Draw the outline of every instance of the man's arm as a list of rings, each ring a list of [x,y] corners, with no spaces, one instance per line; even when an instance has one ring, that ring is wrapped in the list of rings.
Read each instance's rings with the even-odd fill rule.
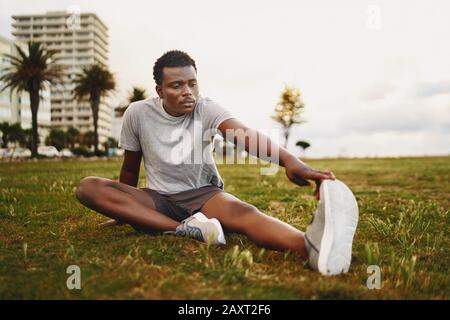
[[[119,182],[135,187],[137,187],[139,178],[140,165],[142,157],[142,151],[133,151],[125,150],[124,158],[120,174]]]
[[[233,118],[233,119],[226,120],[221,123],[218,128],[221,132],[223,136],[227,138],[231,142],[243,148],[252,155],[264,160],[271,159],[273,154],[278,151],[279,158],[279,165],[285,167],[289,161],[300,161],[284,148],[279,146],[263,134],[253,129],[246,126],[238,120]],[[257,148],[254,150],[250,147],[253,143]],[[262,146],[267,146],[265,150],[263,150]],[[226,130],[230,130],[228,136]],[[244,133],[244,135],[240,135],[239,132]],[[245,145],[243,140],[245,136]],[[278,150],[274,149],[278,147]]]
[[[279,165],[285,167],[287,176],[289,180],[301,186],[310,185],[310,183],[306,180],[314,180],[318,186],[321,180],[326,179],[335,179],[334,173],[327,171],[321,171],[313,169],[298,159],[284,148],[276,144],[269,138],[256,130],[249,128],[236,119],[229,119],[222,122],[218,128],[226,139],[243,148],[252,155],[264,160],[271,159],[273,154],[278,154],[279,158]],[[245,132],[244,136],[239,137],[238,131]],[[256,152],[250,147],[252,144],[256,145]],[[227,136],[227,129],[230,132]]]
[[[125,150],[124,156],[124,160],[121,168],[119,182],[129,185],[133,187],[137,187],[139,178],[140,164],[142,156],[142,151],[131,151]],[[106,222],[100,224],[100,226],[105,227],[115,226],[124,224],[123,222],[113,219],[111,219]]]

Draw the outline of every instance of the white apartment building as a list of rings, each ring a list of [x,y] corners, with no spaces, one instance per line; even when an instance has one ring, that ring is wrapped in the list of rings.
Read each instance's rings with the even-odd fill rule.
[[[11,124],[19,122],[24,130],[31,128],[32,124],[30,102],[28,92],[24,91],[20,94],[7,88],[4,91],[0,92],[0,123],[5,121]],[[40,136],[40,144],[44,144],[45,139],[48,135],[51,123],[50,94],[50,90],[48,89],[41,92],[41,98],[38,113],[38,132]],[[0,75],[3,74],[3,69],[9,67],[10,63],[9,59],[5,57],[6,54],[18,56],[18,53],[15,45],[18,45],[23,51],[27,52],[27,48],[26,44],[3,37],[0,36]],[[3,88],[4,83],[0,82],[0,88]]]
[[[94,130],[92,112],[88,101],[78,101],[74,99],[74,86],[72,82],[76,74],[81,73],[83,68],[95,63],[108,66],[108,29],[95,13],[82,13],[75,16],[67,12],[47,12],[46,14],[28,15],[13,15],[13,35],[22,42],[32,41],[44,43],[47,49],[56,52],[57,63],[66,67],[63,85],[51,86],[51,125],[55,128],[67,129],[72,126],[83,132]],[[111,125],[113,114],[112,107],[103,102],[100,106],[98,124],[99,142],[101,143],[111,136]]]

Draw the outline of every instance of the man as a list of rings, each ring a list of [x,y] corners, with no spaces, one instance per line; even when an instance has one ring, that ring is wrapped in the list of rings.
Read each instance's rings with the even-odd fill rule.
[[[113,219],[108,225],[126,223],[141,231],[160,231],[176,235],[188,236],[201,241],[211,241],[217,244],[225,244],[222,227],[227,231],[243,234],[256,244],[274,250],[288,250],[296,253],[310,262],[310,266],[317,270],[317,260],[320,255],[320,243],[325,227],[324,217],[317,218],[310,227],[312,234],[307,237],[300,231],[286,223],[262,213],[255,207],[224,191],[224,185],[212,158],[211,141],[208,131],[217,132],[236,144],[240,141],[237,132],[246,132],[245,149],[259,157],[263,157],[262,150],[264,146],[269,157],[274,154],[279,157],[279,165],[284,167],[289,180],[300,186],[310,185],[309,180],[315,181],[318,187],[323,179],[336,179],[332,172],[313,170],[287,151],[257,131],[247,127],[214,101],[200,96],[197,81],[197,69],[194,60],[186,53],[174,50],[166,53],[156,61],[153,72],[158,97],[131,103],[124,115],[120,145],[125,151],[119,182],[97,177],[86,177],[80,183],[76,191],[76,196],[82,204]],[[140,164],[143,157],[147,181],[147,188],[137,189]],[[252,151],[250,145],[252,140],[257,142],[257,149]]]

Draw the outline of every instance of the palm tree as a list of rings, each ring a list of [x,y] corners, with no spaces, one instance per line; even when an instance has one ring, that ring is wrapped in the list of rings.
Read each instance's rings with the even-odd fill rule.
[[[133,91],[129,93],[127,100],[127,105],[123,106],[120,106],[115,109],[116,113],[116,116],[121,117],[122,117],[124,113],[128,107],[129,104],[133,102],[147,99],[147,97],[146,90],[139,87],[132,87]]]
[[[129,103],[146,99],[146,90],[142,88],[138,87],[132,87],[133,91],[130,93],[129,94],[128,99]]]
[[[32,157],[37,157],[38,133],[38,127],[37,116],[39,108],[40,97],[40,93],[45,87],[58,81],[62,78],[63,72],[62,66],[54,64],[55,61],[54,56],[55,52],[46,50],[41,43],[29,41],[28,44],[28,53],[26,53],[17,45],[15,46],[19,56],[10,55],[8,54],[4,56],[10,60],[11,66],[7,67],[3,69],[4,74],[0,77],[0,81],[5,83],[0,92],[9,87],[11,90],[15,90],[19,93],[25,91],[29,93],[32,118],[32,146],[31,144]]]
[[[81,100],[86,97],[88,98],[91,108],[93,116],[94,132],[94,148],[96,155],[98,152],[98,117],[101,98],[106,96],[110,90],[114,90],[115,84],[114,76],[102,65],[98,64],[94,64],[83,69],[82,73],[77,75],[74,81],[76,85],[74,90],[76,99]]]

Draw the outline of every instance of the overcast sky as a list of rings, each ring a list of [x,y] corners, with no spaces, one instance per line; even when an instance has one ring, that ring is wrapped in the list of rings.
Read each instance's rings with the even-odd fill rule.
[[[201,94],[212,98],[227,108],[246,124],[257,129],[273,129],[278,127],[270,118],[284,83],[299,87],[306,107],[304,118],[306,122],[293,128],[290,143],[290,150],[296,153],[295,143],[298,139],[309,141],[312,145],[306,154],[312,157],[346,155],[350,156],[445,155],[450,153],[450,1],[382,1],[378,0],[332,1],[247,1],[237,0],[217,1],[211,0],[129,1],[0,0],[0,35],[11,38],[11,15],[65,10],[72,5],[78,6],[82,12],[95,12],[109,28],[110,69],[115,73],[119,88],[113,101],[120,104],[133,85],[145,87],[151,96],[155,95],[152,69],[154,62],[161,54],[170,49],[180,49],[186,51],[196,60]]]

